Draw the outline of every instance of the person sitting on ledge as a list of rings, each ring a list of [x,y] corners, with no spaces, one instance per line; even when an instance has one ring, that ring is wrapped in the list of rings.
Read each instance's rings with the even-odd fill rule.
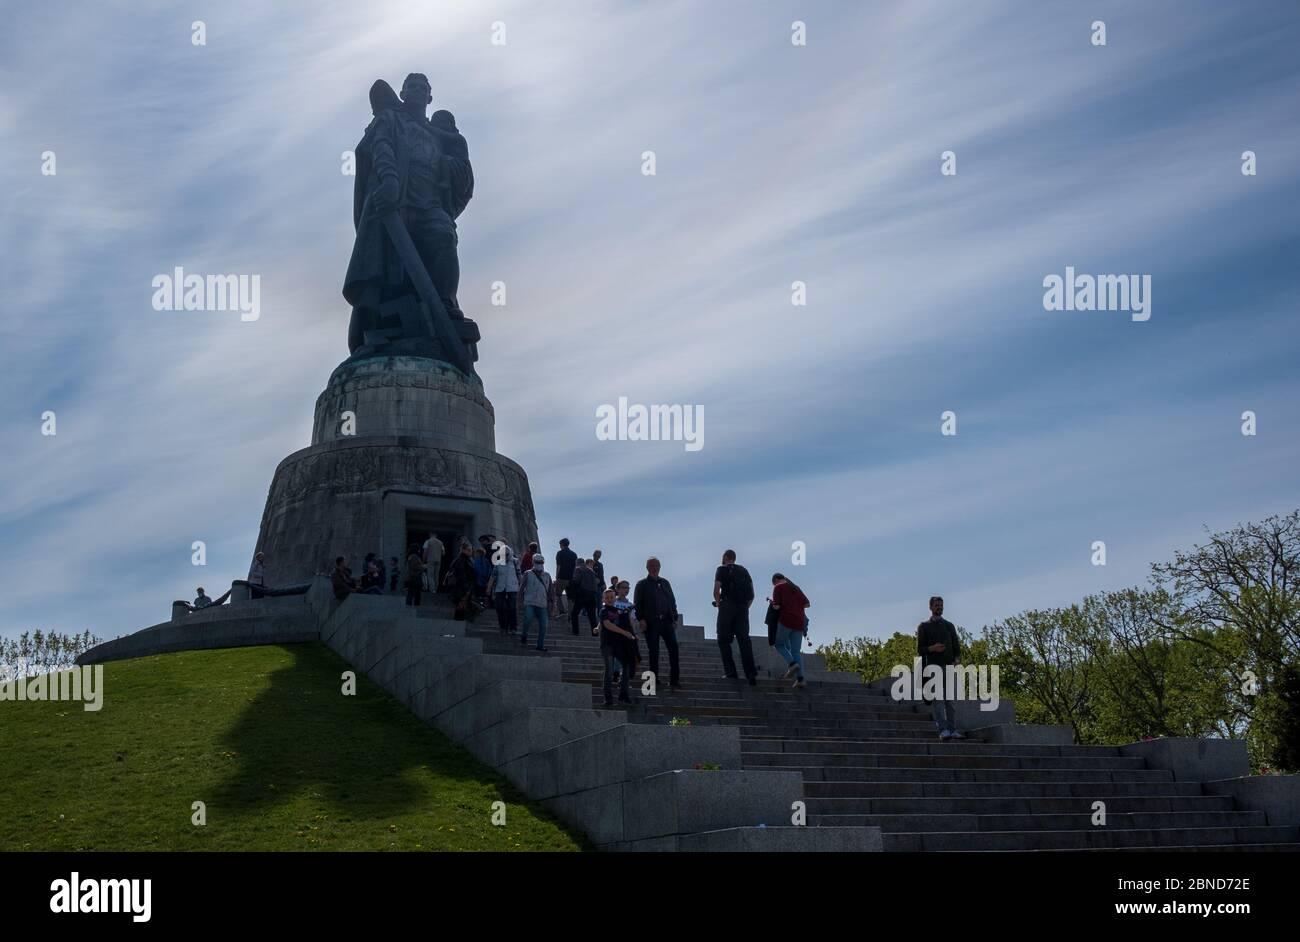
[[[341,556],[336,558],[334,571],[331,576],[332,589],[336,598],[342,600],[352,593],[359,591],[357,584],[353,578],[350,570],[345,564],[345,558]]]
[[[363,575],[360,584],[360,591],[364,594],[383,595],[384,575],[380,568],[377,560],[373,559],[368,563],[366,571]]]
[[[231,594],[230,589],[215,601],[206,595],[204,588],[200,586],[196,590],[197,595],[193,603],[188,606],[191,612],[218,605],[225,603]]]

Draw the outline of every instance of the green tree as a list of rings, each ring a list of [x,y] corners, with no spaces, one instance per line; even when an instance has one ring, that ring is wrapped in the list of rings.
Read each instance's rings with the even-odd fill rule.
[[[16,639],[0,639],[0,682],[20,677],[39,675],[69,669],[80,654],[100,643],[100,639],[92,635],[88,630],[80,635],[55,632],[46,632],[38,629],[34,632],[24,632]]]
[[[1096,664],[1087,654],[1085,621],[1081,606],[1026,611],[985,628],[989,661],[1000,665],[1000,675],[1011,681],[1019,722],[1070,725],[1077,743],[1094,742],[1092,689],[1096,679]]]
[[[845,641],[837,639],[817,650],[825,656],[828,670],[845,671],[855,671],[861,675],[864,683],[887,677],[895,666],[904,665],[910,668],[916,655],[916,641],[913,635],[896,632],[887,639],[865,638],[853,638]]]
[[[1300,509],[1286,515],[1269,517],[1258,523],[1245,523],[1223,533],[1211,534],[1206,543],[1176,554],[1173,562],[1153,564],[1152,581],[1172,596],[1177,614],[1165,626],[1169,634],[1212,650],[1231,667],[1239,688],[1249,699],[1242,701],[1249,727],[1247,738],[1253,759],[1284,769],[1291,760],[1283,743],[1288,706],[1282,690],[1284,670],[1297,662],[1300,641]]]

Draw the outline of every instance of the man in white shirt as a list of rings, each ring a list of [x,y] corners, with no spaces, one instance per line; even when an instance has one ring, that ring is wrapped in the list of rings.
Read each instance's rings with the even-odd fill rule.
[[[442,559],[445,551],[445,547],[435,534],[431,533],[422,548],[422,560],[425,564],[426,569],[423,577],[426,581],[425,588],[436,593],[437,592]]]

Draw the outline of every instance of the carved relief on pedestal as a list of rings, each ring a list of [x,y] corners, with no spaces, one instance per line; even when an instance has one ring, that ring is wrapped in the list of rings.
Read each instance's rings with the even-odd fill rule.
[[[374,388],[393,387],[432,390],[466,399],[492,413],[494,408],[480,390],[468,384],[458,377],[442,372],[430,372],[426,370],[413,370],[361,374],[332,381],[323,393],[324,397],[337,398],[344,396],[356,397],[358,393]]]
[[[328,489],[340,495],[396,487],[438,495],[475,498],[486,497],[498,503],[516,506],[533,516],[533,508],[525,479],[516,469],[505,463],[488,457],[440,448],[424,448],[395,445],[380,445],[337,448],[304,455],[282,465],[274,480],[268,500],[268,509],[281,509],[299,502],[313,492]]]

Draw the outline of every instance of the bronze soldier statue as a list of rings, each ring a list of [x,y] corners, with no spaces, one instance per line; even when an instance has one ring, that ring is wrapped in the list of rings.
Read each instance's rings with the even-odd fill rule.
[[[427,77],[414,72],[405,79],[400,98],[383,79],[371,86],[370,99],[374,117],[356,149],[354,204],[355,242],[343,288],[344,298],[353,306],[348,344],[353,357],[388,354],[426,356],[445,360],[470,372],[477,357],[478,327],[462,313],[457,300],[459,269],[455,221],[473,196],[473,177],[467,146],[450,112],[438,111],[428,120],[424,114],[433,97]]]

